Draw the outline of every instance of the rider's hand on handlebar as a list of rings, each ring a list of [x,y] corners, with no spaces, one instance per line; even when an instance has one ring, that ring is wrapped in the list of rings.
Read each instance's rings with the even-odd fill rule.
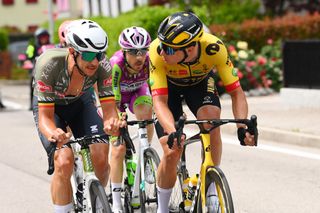
[[[57,142],[57,147],[59,148],[64,144],[68,142],[72,135],[71,132],[65,132],[61,129],[60,128],[56,128],[52,133],[52,135],[47,139],[51,142]]]
[[[119,128],[127,126],[126,125],[126,113],[122,113],[120,118],[115,118],[113,117],[104,122],[104,131],[109,135],[115,136],[119,136],[120,135]]]
[[[254,146],[255,144],[254,135],[251,135],[248,130],[242,127],[240,127],[237,132],[238,134],[238,138],[240,142],[241,145],[246,146]]]
[[[183,147],[185,139],[186,139],[186,136],[183,132],[180,136],[180,142],[179,142],[177,137],[180,135],[176,132],[171,132],[173,133],[169,134],[168,138],[168,142],[167,143],[170,149],[174,150],[177,149],[181,149]]]

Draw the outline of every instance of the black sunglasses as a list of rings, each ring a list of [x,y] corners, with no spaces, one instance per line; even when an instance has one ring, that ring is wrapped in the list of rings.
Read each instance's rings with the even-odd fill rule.
[[[180,48],[173,48],[161,42],[160,42],[159,46],[161,50],[162,49],[166,54],[167,55],[174,55],[176,51],[177,52],[179,50],[183,50]]]
[[[143,56],[147,54],[148,50],[148,48],[143,48],[141,49],[125,49],[124,51],[129,53],[129,54],[134,56],[141,55]]]

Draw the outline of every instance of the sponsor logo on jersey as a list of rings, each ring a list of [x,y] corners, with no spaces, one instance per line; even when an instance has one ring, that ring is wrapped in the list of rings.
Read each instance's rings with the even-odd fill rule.
[[[110,76],[109,78],[104,80],[103,83],[103,85],[104,87],[112,85],[112,77]]]
[[[238,74],[237,69],[233,68],[232,71],[232,75],[236,77],[238,76]]]
[[[39,80],[38,82],[37,80],[37,85],[38,91],[43,92],[52,92],[52,87],[48,85],[46,85],[43,81]]]
[[[179,70],[178,73],[180,75],[187,75],[188,73],[188,71],[186,70]]]

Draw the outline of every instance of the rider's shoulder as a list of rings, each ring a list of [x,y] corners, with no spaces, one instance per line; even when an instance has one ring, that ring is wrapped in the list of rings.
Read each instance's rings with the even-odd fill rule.
[[[204,45],[217,44],[217,43],[223,45],[224,45],[221,39],[218,37],[212,34],[208,33],[204,33],[201,39],[200,38],[200,43]]]
[[[124,55],[122,51],[123,50],[119,50],[115,52],[110,59],[110,62],[112,67],[116,64],[120,66],[124,65],[125,60]]]
[[[160,47],[159,49],[160,40],[157,38],[153,40],[150,45],[149,50],[149,56],[152,57],[154,55],[160,55]]]
[[[39,64],[50,64],[51,66],[55,64],[59,64],[64,63],[66,57],[68,53],[67,49],[59,48],[54,48],[46,50],[43,54],[42,54],[38,57],[36,63]]]

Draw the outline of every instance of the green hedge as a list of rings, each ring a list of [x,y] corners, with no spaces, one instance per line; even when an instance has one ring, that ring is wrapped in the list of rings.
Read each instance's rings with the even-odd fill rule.
[[[226,41],[235,41],[242,40],[247,41],[252,48],[258,51],[264,46],[268,39],[277,40],[283,41],[288,39],[293,40],[316,39],[320,38],[320,13],[316,13],[312,15],[308,14],[304,15],[289,14],[285,16],[273,19],[267,18],[262,20],[254,19],[246,20],[240,24],[234,23],[229,24],[221,25],[214,24],[210,26],[211,31]]]
[[[9,39],[8,34],[6,30],[0,28],[0,51],[6,51],[8,47],[9,43]]]
[[[172,13],[178,11],[178,8],[171,9],[160,6],[149,7],[143,6],[145,7],[139,7],[132,11],[124,13],[119,16],[115,18],[105,17],[92,17],[89,19],[95,21],[101,25],[107,33],[109,38],[109,46],[106,54],[110,57],[116,51],[120,48],[118,44],[118,37],[122,30],[127,27],[134,26],[139,26],[145,28],[151,35],[152,39],[156,39],[156,33],[159,25],[163,19]],[[58,33],[58,26],[65,20],[58,20],[55,24],[55,35],[59,34]],[[59,41],[57,35],[54,40],[57,44]]]

